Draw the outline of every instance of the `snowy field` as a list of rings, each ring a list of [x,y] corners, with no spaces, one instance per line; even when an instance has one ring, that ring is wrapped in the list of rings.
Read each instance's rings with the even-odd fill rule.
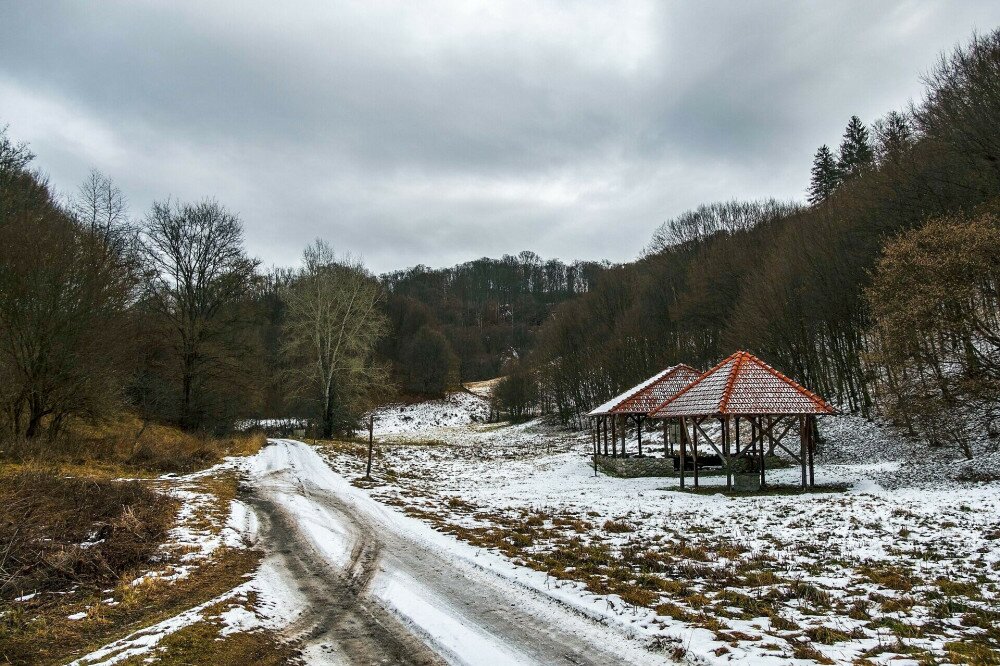
[[[504,557],[510,565],[544,572],[552,592],[605,617],[625,634],[668,647],[676,658],[702,663],[923,663],[992,663],[1000,634],[1000,485],[954,481],[964,468],[947,453],[919,450],[884,427],[851,416],[820,422],[826,441],[816,468],[817,483],[844,482],[847,492],[742,497],[678,492],[673,478],[622,479],[593,474],[587,436],[538,421],[512,426],[484,423],[485,402],[463,392],[442,401],[386,408],[376,415],[376,484],[368,489],[373,497],[462,540]],[[323,448],[332,467],[346,477],[357,478],[363,447],[344,444]],[[770,471],[770,483],[797,483],[797,468]],[[724,479],[703,476],[705,486]]]
[[[167,582],[178,579],[221,548],[260,547],[265,557],[256,574],[225,594],[89,654],[78,664],[108,664],[155,654],[162,639],[193,623],[211,621],[227,633],[266,630],[298,642],[308,663],[342,663],[329,613],[365,618],[383,609],[449,663],[549,663],[570,646],[592,657],[603,648],[619,663],[885,664],[998,663],[1000,604],[1000,488],[997,483],[956,482],[969,468],[943,452],[919,451],[886,428],[849,416],[820,423],[826,440],[816,468],[817,483],[843,483],[847,491],[729,498],[720,492],[680,493],[675,478],[615,478],[593,473],[587,436],[541,420],[515,425],[485,423],[489,412],[482,397],[460,392],[441,401],[387,407],[376,414],[375,482],[361,480],[366,449],[363,443],[335,442],[310,447],[281,439],[252,458],[231,459],[209,471],[159,482],[182,506],[167,549],[183,553],[169,569],[154,574]],[[339,601],[332,609],[330,595],[345,587],[338,570],[370,569],[370,600]],[[236,473],[257,499],[218,501],[200,484],[216,476]],[[770,483],[795,483],[797,468],[770,470]],[[323,573],[303,580],[290,556]],[[723,478],[707,476],[703,485],[720,484]],[[382,649],[378,638],[370,638],[372,653]],[[368,560],[357,544],[375,549]],[[644,439],[656,451],[657,434]],[[365,644],[351,631],[352,646]]]

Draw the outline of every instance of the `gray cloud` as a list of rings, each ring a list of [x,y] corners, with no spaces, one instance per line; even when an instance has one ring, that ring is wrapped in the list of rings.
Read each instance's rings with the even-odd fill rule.
[[[836,143],[851,113],[868,121],[920,94],[919,76],[941,51],[1000,24],[1000,6],[993,2],[933,3],[596,3],[527,1],[515,3],[316,3],[291,10],[276,3],[0,3],[0,122],[10,122],[13,136],[29,141],[56,186],[69,193],[93,166],[116,178],[140,215],[154,199],[214,196],[243,216],[251,250],[269,263],[292,264],[306,243],[317,235],[385,270],[420,263],[438,265],[529,248],[545,256],[626,259],[636,256],[658,222],[703,202],[738,197],[802,197],[812,153],[820,143]]]

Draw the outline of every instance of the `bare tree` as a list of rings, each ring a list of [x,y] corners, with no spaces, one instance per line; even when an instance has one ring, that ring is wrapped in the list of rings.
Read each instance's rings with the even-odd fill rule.
[[[291,363],[294,391],[318,404],[323,437],[330,437],[337,431],[351,427],[350,421],[386,383],[386,370],[374,360],[375,345],[387,330],[387,320],[379,307],[383,298],[382,289],[360,262],[347,258],[338,260],[330,246],[322,240],[318,240],[304,250],[304,264],[286,290],[287,315],[285,327],[285,350]]]
[[[150,299],[165,321],[180,382],[178,420],[185,429],[206,428],[220,397],[208,389],[213,379],[224,382],[228,373],[233,380],[245,370],[241,365],[247,361],[246,340],[240,337],[241,321],[247,313],[241,307],[251,294],[258,263],[244,254],[242,225],[238,217],[213,200],[208,200],[195,204],[155,203],[147,217],[143,235],[144,251],[152,272]]]
[[[116,406],[127,375],[130,358],[126,310],[135,299],[138,274],[131,258],[105,243],[105,237],[80,224],[55,202],[46,184],[26,169],[27,162],[0,169],[0,286],[0,372],[6,421],[12,434],[33,438],[47,429],[52,436],[69,415],[99,416]]]

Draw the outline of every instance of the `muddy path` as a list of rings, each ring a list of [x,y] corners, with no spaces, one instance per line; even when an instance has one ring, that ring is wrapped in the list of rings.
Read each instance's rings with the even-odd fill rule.
[[[260,536],[262,543],[294,577],[299,591],[307,601],[306,611],[282,633],[295,645],[316,648],[309,653],[313,660],[324,654],[330,663],[346,663],[360,666],[390,664],[414,666],[432,666],[444,663],[401,623],[368,596],[368,588],[377,571],[382,545],[373,533],[360,524],[347,567],[333,566],[304,536],[297,527],[294,518],[273,502],[253,492],[246,499],[254,507],[260,521]]]
[[[276,440],[261,451],[266,463],[248,483],[250,490],[247,499],[260,518],[260,542],[271,556],[276,558],[305,599],[305,609],[287,630],[286,635],[304,648],[309,663],[386,664],[552,664],[581,665],[660,664],[670,662],[664,655],[651,653],[600,622],[565,607],[539,591],[524,587],[450,551],[427,530],[407,529],[393,510],[374,501],[335,474],[310,446],[290,440]]]

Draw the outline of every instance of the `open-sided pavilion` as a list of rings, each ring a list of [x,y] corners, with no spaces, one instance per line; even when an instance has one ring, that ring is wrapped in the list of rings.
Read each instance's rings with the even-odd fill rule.
[[[801,486],[814,485],[814,464],[816,417],[837,413],[826,401],[746,351],[737,351],[649,412],[649,418],[676,420],[679,424],[680,444],[680,486],[684,488],[687,450],[690,444],[693,460],[694,486],[698,487],[698,449],[701,442],[709,445],[723,462],[727,478],[727,488],[732,488],[736,461],[759,474],[761,487],[766,485],[766,457],[780,448],[801,466]],[[799,445],[790,449],[783,439],[796,424],[799,432]],[[714,438],[706,432],[709,423],[717,419],[719,427]]]
[[[615,397],[588,413],[591,429],[591,434],[595,453],[609,455],[609,428],[610,430],[610,455],[616,458],[619,454],[619,438],[621,446],[621,455],[626,456],[626,433],[630,421],[636,425],[638,454],[642,456],[642,430],[644,421],[649,418],[649,412],[674,395],[692,381],[700,376],[700,372],[684,364],[678,364],[662,371]],[[666,438],[664,442],[665,448],[667,444]]]

